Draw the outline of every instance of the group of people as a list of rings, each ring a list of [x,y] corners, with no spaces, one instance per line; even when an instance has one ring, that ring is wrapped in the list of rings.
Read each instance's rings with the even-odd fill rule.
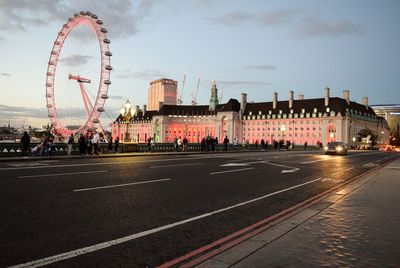
[[[188,140],[185,136],[182,140],[181,136],[177,137],[175,137],[174,142],[174,150],[177,151],[187,151],[188,149]]]
[[[52,156],[55,152],[56,151],[53,139],[49,137],[44,137],[43,140],[31,149],[30,147],[31,139],[27,131],[23,131],[25,132],[21,138],[22,148],[22,156],[41,156],[43,155]]]

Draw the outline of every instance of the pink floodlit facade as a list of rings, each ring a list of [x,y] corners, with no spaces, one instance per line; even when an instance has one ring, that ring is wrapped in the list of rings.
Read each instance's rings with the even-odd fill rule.
[[[169,79],[163,78],[158,80],[152,81],[148,90],[148,110],[158,110],[161,103],[166,104],[177,105],[177,81]]]
[[[251,102],[247,104],[247,94],[242,94],[240,102],[231,98],[228,103],[217,105],[216,110],[212,112],[208,110],[208,106],[196,106],[164,105],[156,111],[141,112],[134,118],[128,122],[123,122],[120,117],[113,123],[113,140],[118,136],[122,141],[126,135],[127,126],[130,139],[127,142],[145,142],[147,137],[153,137],[158,142],[171,142],[177,137],[187,137],[189,142],[198,143],[204,137],[210,136],[215,137],[221,142],[226,135],[232,143],[235,139],[239,143],[261,143],[261,139],[270,144],[275,141],[288,141],[298,145],[306,143],[310,145],[326,144],[332,141],[342,141],[352,145],[357,134],[362,129],[369,128],[373,133],[377,134],[388,130],[386,121],[382,118],[377,117],[371,108],[366,104],[350,102],[347,91],[343,98],[329,97],[329,89],[324,98],[316,99],[293,99],[293,93],[289,93],[289,100],[279,102],[275,93],[273,102],[257,103]]]
[[[110,58],[112,54],[109,50],[109,45],[110,41],[106,36],[107,31],[102,22],[95,14],[88,12],[81,11],[79,14],[77,13],[66,22],[58,34],[51,51],[46,75],[46,100],[49,117],[54,131],[56,135],[61,138],[65,138],[72,134],[84,133],[93,129],[94,125],[99,122],[100,113],[104,111],[105,102],[108,97],[108,88],[111,83],[110,78],[110,71],[112,70]],[[92,78],[98,85],[98,91],[94,103],[90,102],[86,92],[83,88],[82,81],[78,81],[87,114],[86,122],[78,129],[71,130],[62,125],[59,116],[57,112],[55,96],[55,81],[57,65],[63,45],[67,37],[72,30],[80,25],[84,25],[90,29],[99,43],[99,58],[101,59],[100,72],[100,76],[96,78]]]

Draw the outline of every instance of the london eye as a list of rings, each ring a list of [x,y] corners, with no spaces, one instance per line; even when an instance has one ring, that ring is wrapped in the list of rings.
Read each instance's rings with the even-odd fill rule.
[[[46,102],[48,113],[54,134],[59,137],[65,137],[94,130],[96,123],[98,128],[102,128],[99,119],[101,114],[105,111],[104,107],[105,103],[108,98],[108,89],[111,84],[110,75],[112,68],[110,61],[112,54],[109,49],[110,40],[106,36],[107,30],[97,15],[87,11],[82,11],[77,13],[66,22],[58,33],[53,45],[48,63],[46,78]]]

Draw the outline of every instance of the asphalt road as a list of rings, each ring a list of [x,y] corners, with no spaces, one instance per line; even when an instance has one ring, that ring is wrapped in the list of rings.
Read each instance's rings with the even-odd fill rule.
[[[398,155],[390,152],[366,151],[350,152],[348,156],[326,156],[317,151],[283,152],[255,152],[156,156],[146,155],[133,157],[70,159],[0,162],[0,267],[22,264],[49,264],[53,267],[112,267],[153,267],[164,263],[228,235],[298,203],[382,164]]]

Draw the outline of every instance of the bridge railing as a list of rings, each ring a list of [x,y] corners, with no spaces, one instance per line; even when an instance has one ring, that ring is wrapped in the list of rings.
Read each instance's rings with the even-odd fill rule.
[[[22,144],[17,142],[5,142],[0,144],[0,157],[5,157],[22,156]],[[121,143],[118,149],[118,153],[142,152],[143,153],[149,151],[146,143]],[[229,143],[228,150],[231,151],[235,150],[239,151],[244,150],[253,151],[265,149],[273,150],[270,144],[268,148],[263,148],[259,145],[251,144],[240,145],[235,146]],[[158,152],[172,152],[177,151],[174,147],[174,143],[156,143],[151,151]],[[67,155],[68,148],[66,143],[55,143],[50,155]],[[201,143],[189,143],[187,147],[187,152],[201,152]],[[108,143],[100,143],[99,146],[102,154],[111,153],[115,153],[115,145],[113,144],[112,150],[108,150]],[[37,143],[30,143],[30,156],[38,156],[39,152],[34,153],[32,152]],[[77,155],[80,153],[78,144],[73,144],[72,154]],[[223,151],[223,144],[215,144],[215,151]],[[43,150],[42,155],[48,156],[50,153]],[[303,149],[303,146],[298,145],[295,149],[298,150]],[[318,149],[314,146],[308,146],[308,149]],[[179,151],[184,150],[182,145]]]

